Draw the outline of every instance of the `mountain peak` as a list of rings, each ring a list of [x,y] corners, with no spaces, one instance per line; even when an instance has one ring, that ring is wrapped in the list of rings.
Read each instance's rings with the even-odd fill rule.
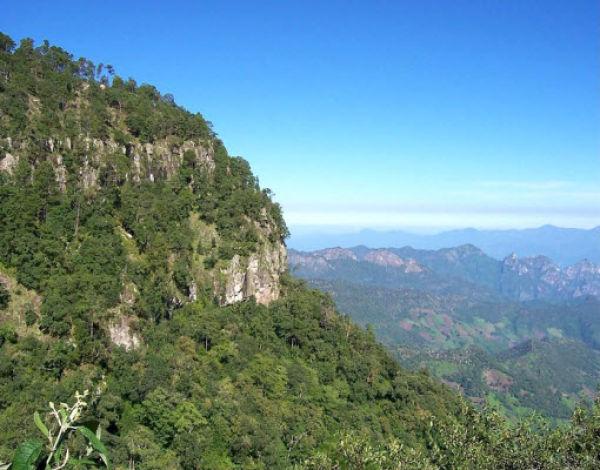
[[[469,243],[466,243],[451,249],[455,250],[462,255],[485,255],[485,253],[479,248],[473,244]]]
[[[382,266],[400,268],[407,273],[418,273],[423,271],[424,269],[417,261],[411,258],[405,259],[386,249],[373,249],[363,257],[363,260],[375,264]]]
[[[349,259],[356,260],[357,258],[353,251],[349,249],[339,247],[335,247],[321,250],[314,252],[314,255],[322,257],[327,261],[343,259]]]
[[[279,279],[287,267],[284,240],[288,232],[279,206],[271,200],[269,191],[260,189],[247,161],[230,155],[205,118],[176,105],[172,96],[161,94],[155,87],[123,79],[86,60],[75,60],[71,54],[46,44],[34,49],[27,41],[22,48],[0,52],[5,74],[0,91],[11,98],[9,111],[0,117],[0,179],[21,192],[2,200],[0,238],[7,247],[16,236],[29,237],[24,227],[41,227],[45,238],[41,243],[56,244],[56,251],[43,255],[51,266],[76,265],[85,269],[87,257],[115,258],[114,272],[106,275],[112,282],[109,298],[105,298],[106,286],[98,289],[99,303],[117,309],[120,297],[132,297],[130,308],[144,311],[145,315],[169,315],[184,304],[196,300],[200,293],[210,291],[218,304],[224,305],[251,298],[264,305],[278,298],[280,292]],[[50,266],[21,268],[28,288],[41,290],[46,311],[57,310],[56,319],[47,322],[63,333],[69,329],[70,316],[57,313],[66,309],[58,300],[67,293],[45,292],[45,277],[53,277]],[[149,263],[161,274],[160,289],[144,287],[153,276],[132,274]],[[104,254],[84,254],[90,239],[104,239]],[[10,267],[22,254],[23,246],[12,249],[14,257],[0,256],[0,261]],[[22,193],[43,194],[25,209],[14,209],[23,205]],[[145,300],[153,289],[156,303]]]

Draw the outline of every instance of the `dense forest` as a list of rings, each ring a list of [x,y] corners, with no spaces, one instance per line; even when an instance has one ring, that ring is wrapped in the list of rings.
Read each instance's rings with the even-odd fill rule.
[[[16,450],[25,442],[33,450],[39,430],[46,435],[53,418],[47,404],[72,403],[75,392],[89,391],[80,419],[97,434],[72,437],[66,444],[71,456],[88,456],[87,443],[104,450],[96,441],[102,436],[108,458],[91,457],[66,462],[71,467],[112,465],[117,468],[155,469],[312,468],[594,468],[600,462],[600,411],[578,410],[570,427],[554,429],[539,421],[509,424],[492,411],[478,411],[425,372],[410,372],[400,367],[372,334],[338,313],[331,298],[278,271],[273,260],[288,233],[280,209],[240,157],[231,157],[204,117],[189,112],[151,86],[120,78],[110,66],[95,65],[46,42],[37,47],[27,38],[17,46],[10,37],[0,34],[0,462],[13,462],[13,469],[44,467],[44,457],[57,451],[47,447],[23,462]],[[240,278],[247,285],[253,272],[260,290],[234,290]]]

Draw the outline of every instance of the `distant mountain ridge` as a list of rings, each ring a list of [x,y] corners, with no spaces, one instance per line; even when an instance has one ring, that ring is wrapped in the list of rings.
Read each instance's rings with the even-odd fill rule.
[[[562,266],[576,263],[586,258],[595,263],[600,263],[600,226],[588,230],[545,225],[539,228],[506,230],[479,230],[471,228],[447,231],[430,235],[425,235],[399,231],[384,231],[364,230],[353,233],[334,234],[328,233],[301,234],[295,235],[293,230],[287,246],[299,250],[311,251],[331,246],[349,247],[363,245],[373,248],[385,246],[411,246],[417,249],[440,249],[446,247],[470,244],[477,246],[490,256],[501,260],[514,252],[520,257],[543,255],[547,256]]]
[[[310,285],[331,294],[341,310],[363,325],[371,325],[378,338],[392,350],[407,365],[416,369],[426,367],[436,376],[479,404],[484,400],[499,406],[512,416],[521,416],[535,410],[555,419],[567,418],[578,401],[591,399],[600,380],[600,266],[587,260],[563,268],[545,256],[522,257],[512,254],[501,260],[494,259],[475,246],[469,244],[436,250],[420,250],[409,247],[372,249],[364,246],[326,249],[310,252],[288,251],[291,273],[307,280]]]
[[[481,286],[493,293],[517,301],[544,300],[564,300],[589,295],[600,297],[600,265],[585,259],[569,266],[561,267],[546,256],[519,257],[514,253],[499,261],[489,256],[473,245],[462,245],[457,247],[437,250],[420,250],[409,247],[372,249],[362,246],[350,248],[335,248],[306,252],[290,250],[289,257],[290,266],[301,277],[329,279],[341,277],[351,281],[374,279],[371,284],[381,284],[383,277],[391,277],[390,269],[414,287],[418,288],[421,283],[429,291],[433,282],[449,283],[454,280]],[[385,274],[377,275],[377,269],[383,270]],[[343,270],[349,271],[345,276]]]

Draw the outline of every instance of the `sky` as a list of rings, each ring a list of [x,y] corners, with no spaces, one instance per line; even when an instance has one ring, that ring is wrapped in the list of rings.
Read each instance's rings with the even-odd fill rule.
[[[231,153],[248,159],[263,186],[272,188],[292,230],[405,229],[424,231],[465,227],[490,228],[522,228],[547,224],[587,228],[600,225],[600,3],[596,0],[529,0],[253,1],[27,1],[1,1],[0,30],[18,40],[25,37],[48,41],[95,62],[112,63],[119,75],[154,85],[164,93],[172,93],[178,103],[210,120]]]

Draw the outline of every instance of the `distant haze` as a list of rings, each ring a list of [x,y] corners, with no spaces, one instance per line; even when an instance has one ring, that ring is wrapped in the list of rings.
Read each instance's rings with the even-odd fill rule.
[[[491,256],[500,259],[512,253],[522,256],[544,255],[562,265],[575,263],[583,259],[587,259],[596,263],[600,262],[600,226],[592,229],[561,228],[550,225],[546,225],[538,228],[503,230],[478,230],[471,228],[446,231],[433,234],[422,234],[405,231],[387,231],[365,230],[350,232],[337,232],[325,229],[320,230],[315,229],[309,230],[292,227],[292,235],[287,243],[289,247],[305,251],[337,246],[348,247],[363,245],[373,248],[409,246],[420,249],[437,249],[467,244],[473,244]]]

